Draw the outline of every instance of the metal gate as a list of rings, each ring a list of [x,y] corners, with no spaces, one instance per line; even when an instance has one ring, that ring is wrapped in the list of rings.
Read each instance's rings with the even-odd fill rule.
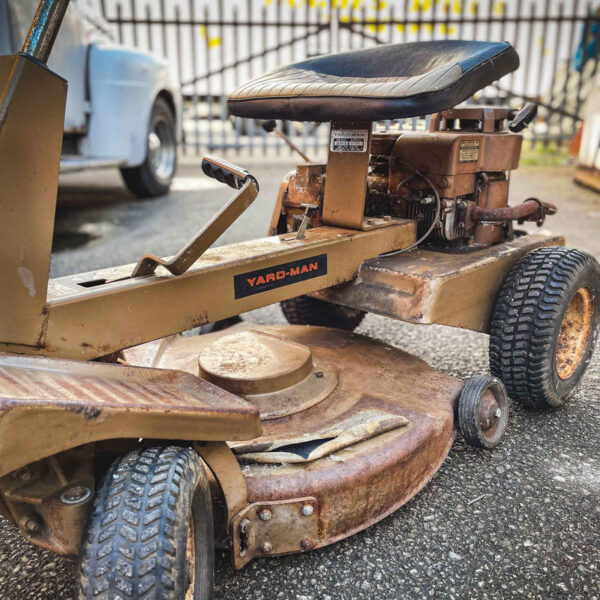
[[[528,134],[534,142],[561,144],[573,137],[582,113],[583,103],[597,71],[600,10],[597,2],[546,0],[527,2],[519,0],[395,0],[196,0],[101,0],[101,8],[118,41],[160,54],[167,58],[180,79],[185,102],[185,151],[189,153],[222,152],[232,149],[263,153],[275,150],[278,154],[284,146],[279,138],[265,135],[257,122],[228,116],[225,97],[238,85],[280,65],[320,54],[372,46],[378,44],[440,39],[508,40],[517,48],[521,58],[521,69],[478,93],[470,102],[491,104],[508,103],[518,107],[525,99],[539,102],[540,118]],[[284,123],[283,128],[306,153],[317,152],[323,148],[327,135],[327,125]],[[421,118],[380,123],[383,128],[416,128],[426,126]]]

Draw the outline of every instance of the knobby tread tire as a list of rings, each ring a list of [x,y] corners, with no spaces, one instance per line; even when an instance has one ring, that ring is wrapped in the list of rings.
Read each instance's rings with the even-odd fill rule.
[[[337,305],[321,300],[307,296],[301,296],[280,302],[283,313],[289,323],[296,325],[310,325],[336,328],[351,331],[357,328],[362,321],[366,313],[363,311]]]
[[[494,309],[490,329],[490,367],[492,374],[501,379],[510,397],[532,407],[541,408],[552,408],[560,406],[575,389],[589,363],[597,337],[600,313],[598,305],[600,301],[600,267],[593,257],[581,251],[559,247],[544,247],[531,252],[521,259],[510,271],[503,284]],[[570,378],[560,381],[555,366],[556,342],[564,313],[573,295],[582,285],[591,290],[594,302],[594,311],[592,331],[584,357],[577,369]]]
[[[134,451],[114,462],[104,477],[95,499],[82,549],[79,568],[80,577],[79,600],[183,600],[188,582],[186,555],[189,519],[194,507],[197,511],[198,490],[208,490],[208,483],[200,458],[192,449],[179,447],[160,447]],[[212,510],[208,499],[208,506],[204,506],[204,521],[198,525],[194,516],[194,527],[209,530],[196,532],[196,558],[209,563],[200,576],[206,581],[196,582],[196,589],[206,590],[197,597],[208,600],[212,586],[213,551]],[[196,580],[200,573],[196,567]]]

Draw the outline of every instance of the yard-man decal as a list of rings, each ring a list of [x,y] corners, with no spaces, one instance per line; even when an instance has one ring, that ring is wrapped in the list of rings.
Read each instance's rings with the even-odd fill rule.
[[[278,265],[234,276],[235,299],[243,298],[255,294],[327,274],[327,254],[317,256]]]

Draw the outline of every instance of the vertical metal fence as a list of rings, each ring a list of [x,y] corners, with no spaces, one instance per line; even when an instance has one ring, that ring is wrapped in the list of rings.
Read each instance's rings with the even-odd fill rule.
[[[600,28],[599,2],[548,0],[386,0],[154,0],[99,0],[105,18],[113,28],[117,41],[163,55],[178,75],[185,101],[184,127],[186,152],[244,150],[263,154],[274,148],[278,153],[284,146],[279,138],[267,136],[255,121],[229,117],[226,105],[227,94],[240,84],[280,65],[320,54],[369,47],[377,44],[439,39],[507,40],[515,46],[521,57],[520,69],[481,91],[469,101],[475,103],[520,105],[524,100],[536,101],[540,106],[540,117],[528,134],[534,142],[562,144],[573,136],[581,116],[583,103],[597,72]],[[284,123],[283,128],[306,153],[319,152],[328,134],[326,125],[307,123]],[[411,119],[377,124],[385,128],[413,128],[425,126],[420,119]]]

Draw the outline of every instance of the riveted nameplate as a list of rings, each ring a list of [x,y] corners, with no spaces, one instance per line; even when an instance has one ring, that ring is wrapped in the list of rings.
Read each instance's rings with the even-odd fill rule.
[[[333,129],[331,133],[331,141],[330,150],[333,152],[366,152],[368,148],[369,131],[365,129],[347,130]]]
[[[234,282],[235,300],[302,281],[322,276],[327,274],[327,254],[319,255],[241,274],[234,276]]]
[[[464,163],[477,162],[479,158],[480,140],[466,140],[459,143],[459,163]]]

